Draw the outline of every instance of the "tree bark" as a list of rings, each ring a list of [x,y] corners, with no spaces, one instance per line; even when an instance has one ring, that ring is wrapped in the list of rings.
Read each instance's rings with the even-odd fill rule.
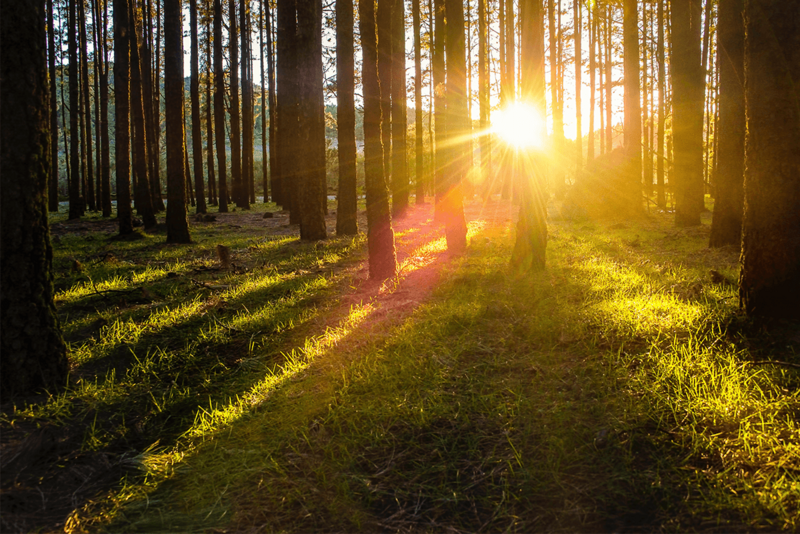
[[[181,0],[164,0],[164,35],[166,127],[167,155],[167,206],[166,219],[168,243],[187,243],[191,242],[186,214],[186,201],[184,163],[184,134],[183,115],[184,99]]]
[[[50,167],[48,189],[48,211],[53,212],[58,212],[59,205],[58,190],[59,167],[58,162],[58,131],[56,79],[56,70],[55,66],[56,60],[55,35],[53,5],[53,0],[47,0],[47,20],[48,58],[50,99],[49,103],[50,123]]]
[[[392,105],[392,65],[393,61],[392,50],[392,11],[395,0],[377,0],[378,62],[378,75],[380,87],[381,109],[381,134],[383,153],[384,174],[387,184],[391,183],[392,171],[392,135],[391,113]]]
[[[573,7],[574,32],[575,60],[575,80],[576,88],[575,93],[576,115],[576,132],[575,143],[576,173],[582,169],[583,165],[582,102],[582,33],[583,29],[581,0],[574,0]]]
[[[439,221],[442,208],[441,204],[444,198],[447,182],[444,170],[447,163],[446,130],[445,71],[445,9],[444,0],[434,0],[434,30],[432,56],[431,62],[432,66],[432,77],[434,88],[433,102],[435,131],[433,164],[434,168],[435,216]]]
[[[267,126],[268,111],[266,99],[266,86],[264,46],[264,18],[265,4],[264,0],[260,0],[259,19],[259,42],[260,64],[261,86],[261,127],[262,149],[262,176],[263,202],[268,204],[269,200],[268,166],[267,137]],[[267,15],[267,21],[269,21],[269,16]]]
[[[75,27],[77,23],[76,0],[69,0],[68,39],[69,69],[69,81],[70,125],[69,129],[70,137],[70,164],[72,172],[69,178],[69,219],[76,219],[81,217],[84,211],[83,200],[80,187],[81,179],[80,137],[79,132],[79,94],[78,87],[79,73],[78,52]]]
[[[0,112],[3,118],[0,128],[0,183],[3,193],[0,197],[0,216],[3,232],[0,248],[0,284],[3,288],[0,300],[0,401],[4,402],[16,395],[33,394],[44,388],[57,389],[65,384],[69,368],[66,351],[53,298],[52,249],[49,238],[47,207],[47,187],[50,168],[50,140],[48,122],[48,93],[44,2],[4,2],[0,6]]]
[[[250,28],[249,11],[249,0],[240,0],[240,19],[241,55],[242,123],[242,181],[242,207],[250,210],[250,203],[255,201],[253,160],[254,156],[253,140],[254,134],[253,103],[253,92],[251,66]]]
[[[297,70],[298,60],[296,46],[296,0],[277,0],[277,67],[276,71],[277,93],[277,144],[278,168],[281,185],[281,205],[290,211],[290,224],[299,224],[299,214],[297,206],[297,198],[298,192],[296,170],[299,134],[298,127],[298,104],[297,93],[298,89]]]
[[[637,0],[624,0],[623,9],[624,85],[624,146],[627,162],[627,190],[622,193],[627,196],[631,212],[635,213],[641,211],[642,147],[642,116],[640,102],[640,70],[638,24],[638,11]]]
[[[199,52],[197,6],[197,0],[190,0],[191,62],[191,79],[190,83],[191,97],[192,129],[192,152],[194,167],[194,171],[196,206],[196,213],[206,213],[207,209],[205,201],[201,120],[199,90]]]
[[[672,46],[671,71],[673,102],[673,145],[675,210],[677,226],[693,226],[701,224],[700,215],[703,208],[703,125],[704,79],[701,61],[701,6],[699,0],[672,0]]]
[[[387,188],[383,171],[383,153],[381,145],[381,95],[377,70],[378,62],[375,9],[373,0],[359,0],[359,26],[361,37],[363,60],[362,78],[364,105],[364,133],[365,181],[368,230],[369,270],[370,279],[382,280],[396,275],[396,255]]]
[[[479,142],[481,158],[480,171],[480,180],[482,184],[486,185],[490,176],[491,158],[490,152],[491,148],[491,138],[486,133],[489,126],[490,100],[489,69],[487,39],[487,0],[478,0],[478,76],[479,122],[481,133]],[[491,189],[485,191],[490,194]]]
[[[130,70],[129,61],[129,17],[128,0],[114,0],[114,55],[115,131],[115,155],[116,175],[117,209],[120,235],[126,235],[133,232],[131,204],[130,176],[129,97]],[[73,170],[76,161],[73,157]]]
[[[720,78],[719,107],[719,129],[715,136],[719,144],[717,160],[718,166],[715,174],[716,194],[709,247],[718,247],[729,245],[740,245],[742,227],[745,133],[746,129],[744,83],[744,0],[719,0],[718,43],[720,53],[719,74]]]
[[[230,95],[229,120],[230,130],[232,199],[238,207],[245,208],[246,188],[242,178],[241,121],[239,90],[239,42],[237,24],[237,14],[235,0],[229,0],[229,53],[230,67],[229,71]]]
[[[227,160],[225,137],[225,123],[224,98],[225,90],[223,60],[222,33],[222,0],[214,0],[214,80],[215,84],[214,107],[216,138],[216,146],[218,177],[218,197],[219,213],[228,213]]]
[[[739,283],[740,306],[750,315],[796,318],[800,316],[800,152],[800,88],[796,82],[800,77],[800,3],[775,0],[746,0],[744,64],[747,125],[745,145],[744,208],[742,235],[741,272]]]
[[[339,179],[337,199],[337,235],[354,235],[358,234],[357,209],[357,189],[354,88],[354,17],[353,0],[336,0],[337,71],[337,85],[338,151]]]
[[[269,7],[266,12],[267,18],[267,63],[269,114],[269,155],[272,199],[276,204],[280,204],[281,192],[280,182],[276,181],[279,174],[278,169],[277,146],[278,142],[277,137],[277,102],[275,84],[275,64],[273,50],[273,26]]]
[[[83,123],[82,139],[84,149],[82,155],[85,165],[86,171],[84,175],[85,198],[86,206],[90,211],[96,211],[95,194],[94,186],[96,179],[94,173],[92,139],[91,101],[89,88],[90,84],[88,70],[88,42],[86,28],[85,0],[80,0],[79,7],[80,48],[81,80],[81,105],[83,112]]]
[[[666,209],[665,183],[664,178],[665,165],[664,150],[665,126],[665,99],[666,83],[665,60],[664,33],[664,3],[659,1],[657,5],[658,28],[657,47],[656,53],[658,61],[658,126],[656,156],[656,186],[657,204],[659,208]]]
[[[408,208],[409,200],[409,182],[407,164],[407,105],[406,88],[405,21],[404,0],[394,0],[391,29],[392,39],[392,71],[391,75],[392,135],[392,208],[393,219],[404,216]]]
[[[210,205],[218,205],[218,195],[216,183],[216,175],[214,165],[214,132],[212,104],[213,100],[213,84],[212,65],[213,61],[212,48],[212,36],[211,21],[213,17],[211,13],[212,6],[210,0],[204,0],[207,15],[206,20],[206,150],[208,177],[208,199]]]

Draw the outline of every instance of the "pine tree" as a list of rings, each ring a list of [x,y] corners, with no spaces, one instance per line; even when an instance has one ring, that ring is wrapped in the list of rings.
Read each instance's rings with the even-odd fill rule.
[[[355,134],[354,69],[354,17],[353,0],[336,0],[337,86],[337,120],[339,179],[337,199],[337,235],[354,235],[358,234],[357,205],[356,145]]]

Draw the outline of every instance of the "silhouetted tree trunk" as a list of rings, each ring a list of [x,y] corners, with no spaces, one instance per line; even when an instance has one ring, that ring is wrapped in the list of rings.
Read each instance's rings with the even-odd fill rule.
[[[165,91],[167,158],[167,206],[166,219],[168,243],[187,243],[191,242],[186,214],[186,202],[184,164],[184,133],[183,116],[184,98],[181,0],[164,0],[164,25]]]
[[[511,261],[512,266],[518,271],[539,270],[544,269],[545,265],[547,237],[545,180],[541,173],[542,164],[538,160],[538,155],[523,151],[519,154],[523,168],[519,182],[520,210],[517,226],[516,239]],[[544,26],[541,0],[521,0],[520,5],[521,37],[520,43],[521,55],[521,74],[520,85],[522,100],[532,103],[541,116],[545,117]],[[540,135],[546,135],[546,127],[542,125]]]
[[[741,273],[739,283],[740,306],[750,315],[789,317],[800,317],[800,164],[800,90],[797,83],[800,78],[800,3],[775,0],[746,0],[744,57],[747,124],[745,147],[744,211],[742,234]]]
[[[378,64],[378,75],[380,87],[381,107],[381,133],[383,153],[384,174],[387,184],[391,183],[392,171],[392,164],[391,151],[392,147],[391,112],[392,104],[391,100],[392,90],[392,11],[395,0],[377,0]]]
[[[269,200],[268,165],[267,138],[267,128],[268,110],[266,100],[266,86],[264,44],[264,16],[265,4],[264,0],[260,0],[259,21],[259,42],[260,64],[261,86],[261,127],[262,149],[262,176],[263,202],[268,204]],[[267,13],[267,21],[269,21],[269,16]]]
[[[650,142],[650,121],[648,105],[648,97],[650,92],[650,88],[648,80],[648,44],[649,40],[648,35],[648,22],[647,5],[642,5],[642,14],[641,57],[641,65],[642,93],[641,97],[642,107],[642,143],[643,164],[642,189],[647,196],[652,195],[653,185],[653,179],[652,156]]]
[[[337,235],[356,235],[358,231],[357,210],[357,185],[356,162],[354,85],[354,15],[353,0],[336,0],[337,85],[338,153],[339,177],[337,200]]]
[[[637,0],[624,0],[623,7],[624,86],[624,144],[627,163],[628,181],[627,190],[623,192],[628,198],[629,205],[632,212],[638,212],[641,207],[642,153],[642,117],[640,101],[640,71]]]
[[[378,60],[374,2],[370,0],[359,0],[359,22],[363,59],[362,79],[364,106],[364,133],[365,181],[368,229],[369,271],[371,280],[381,280],[394,276],[396,272],[396,257],[387,186],[384,178],[383,167],[383,153],[381,145],[381,96],[377,70]]]
[[[674,183],[676,226],[701,225],[700,216],[703,207],[703,124],[704,82],[701,60],[701,18],[702,10],[700,2],[692,0],[671,0],[672,24],[672,49],[671,66],[673,118],[672,124],[673,138]]]
[[[595,108],[596,104],[595,97],[595,89],[596,79],[595,75],[596,63],[595,59],[596,33],[596,7],[592,6],[587,12],[587,24],[589,35],[589,79],[590,101],[589,124],[589,130],[587,154],[587,162],[591,162],[595,156]]]
[[[718,164],[715,176],[716,194],[709,246],[739,245],[741,241],[743,203],[745,134],[746,128],[744,84],[744,0],[720,0],[717,29],[720,54],[719,130],[716,135],[719,145],[717,158]]]
[[[514,0],[505,0],[505,29],[501,26],[500,31],[505,34],[505,72],[503,82],[503,105],[507,107],[514,103],[516,99],[515,76],[515,45]],[[507,156],[510,154],[506,153],[501,163],[501,167],[504,178],[502,193],[502,198],[507,199],[512,198],[513,182],[515,178],[513,170],[511,166],[513,162]]]
[[[55,389],[64,385],[68,371],[66,349],[53,299],[52,249],[50,245],[47,212],[47,187],[50,168],[50,143],[48,122],[48,93],[44,2],[3,1],[0,5],[0,113],[3,118],[0,128],[0,177],[2,188],[0,213],[3,235],[0,247],[2,296],[0,300],[0,327],[2,334],[0,345],[0,400],[5,401],[16,395],[37,393],[41,388]]]
[[[444,0],[434,0],[434,29],[432,57],[432,77],[434,88],[433,104],[434,110],[435,135],[434,168],[435,212],[435,218],[439,221],[442,214],[442,203],[446,194],[447,182],[445,168],[448,162],[448,154],[446,144],[446,123],[445,115],[446,111],[445,90],[445,23]]]
[[[98,35],[101,31],[101,23],[99,19],[99,13],[96,9],[97,0],[92,0],[89,8],[92,14],[93,27],[92,36],[92,41],[94,49],[93,58],[94,79],[93,83],[94,87],[94,99],[93,97],[95,116],[95,185],[95,207],[96,211],[102,210],[102,190],[103,188],[101,171],[102,165],[102,146],[100,122],[100,77],[102,70],[102,55]]]
[[[239,43],[237,25],[237,14],[235,0],[229,0],[229,52],[230,68],[229,72],[230,94],[229,122],[230,128],[232,199],[238,207],[245,208],[246,189],[243,182],[242,175],[240,112],[239,83]]]
[[[480,129],[484,134],[480,136],[479,144],[481,157],[480,172],[481,181],[485,187],[490,176],[491,162],[491,137],[485,133],[489,126],[490,99],[488,50],[487,45],[487,21],[488,15],[486,7],[487,0],[478,0],[478,79],[479,119]],[[491,190],[487,188],[486,193],[490,194]]]
[[[297,187],[296,166],[298,150],[298,105],[297,92],[298,88],[297,71],[298,61],[296,47],[296,0],[278,0],[277,5],[277,106],[277,142],[278,170],[282,189],[281,194],[281,205],[290,211],[290,224],[299,224],[299,213],[297,207]]]
[[[153,197],[154,208],[160,212],[165,210],[162,193],[161,170],[160,158],[161,148],[161,61],[162,21],[161,10],[162,0],[155,0],[156,8],[156,29],[155,50],[152,81],[153,93],[153,125],[155,132],[153,143],[154,146],[152,167],[154,172],[151,176],[151,193]]]
[[[90,211],[96,211],[94,184],[96,180],[94,173],[92,139],[91,101],[89,88],[90,84],[88,70],[88,42],[86,28],[86,13],[84,0],[79,0],[79,20],[81,53],[80,57],[81,69],[81,104],[83,111],[83,128],[82,137],[84,149],[82,155],[85,162],[86,172],[84,176],[85,197],[86,205]]]
[[[664,33],[664,2],[658,1],[657,6],[658,30],[657,44],[658,76],[658,126],[656,158],[656,183],[657,205],[664,210],[666,206],[665,188],[664,177],[665,165],[664,150],[665,126],[665,99],[666,83],[665,60]]]
[[[216,175],[214,165],[214,131],[212,106],[213,98],[212,65],[213,61],[212,50],[212,38],[211,21],[213,17],[211,14],[212,6],[210,0],[205,0],[205,7],[208,14],[206,18],[206,150],[208,177],[208,197],[210,205],[218,205],[218,194],[216,184]]]
[[[225,141],[225,122],[224,99],[225,89],[222,44],[222,9],[221,0],[214,0],[214,79],[215,85],[214,104],[217,164],[218,172],[218,193],[219,213],[228,213],[227,161]]]
[[[467,244],[466,237],[467,229],[463,209],[463,195],[461,184],[468,170],[469,144],[466,140],[469,132],[469,123],[466,86],[466,67],[463,5],[461,0],[445,0],[446,14],[446,102],[447,106],[446,127],[447,159],[445,177],[447,182],[441,206],[448,250],[452,254],[464,253]]]
[[[108,0],[102,0],[102,37],[100,47],[102,62],[100,77],[100,114],[99,125],[101,133],[101,142],[102,146],[100,172],[102,185],[101,194],[102,213],[103,217],[110,217],[112,213],[110,178],[110,144],[108,118],[108,73],[109,65],[107,53],[107,14]]]
[[[269,113],[269,157],[272,197],[272,200],[279,205],[281,191],[280,182],[276,181],[279,174],[278,170],[277,145],[277,102],[275,84],[275,63],[273,51],[273,26],[269,7],[266,12],[267,32],[267,64]]]
[[[49,82],[50,97],[49,102],[50,136],[50,163],[48,189],[48,211],[53,212],[58,212],[58,168],[58,131],[56,77],[56,70],[55,66],[56,60],[55,36],[53,6],[53,0],[47,0],[47,26]]]
[[[613,148],[613,132],[612,113],[613,101],[612,86],[613,82],[612,75],[612,58],[613,46],[611,37],[613,20],[612,16],[613,12],[611,5],[607,5],[605,21],[606,58],[605,64],[606,80],[605,91],[606,89],[606,140],[609,153]]]
[[[407,123],[406,80],[405,69],[406,65],[405,46],[405,21],[404,0],[394,0],[392,15],[391,33],[392,41],[391,103],[392,107],[392,209],[393,218],[402,217],[407,211],[409,200],[409,182],[407,164],[407,141],[406,137]]]
[[[253,102],[252,79],[250,68],[251,63],[249,10],[249,0],[240,0],[240,8],[241,64],[241,76],[242,98],[241,106],[242,120],[242,153],[241,160],[242,164],[241,175],[242,189],[241,193],[242,205],[243,209],[250,209],[250,201],[254,202],[253,139],[254,126],[253,121]]]
[[[76,0],[69,0],[68,41],[69,67],[69,79],[70,125],[69,129],[70,135],[70,164],[72,172],[69,178],[69,219],[80,218],[84,211],[80,188],[81,180],[80,166],[79,105],[79,93],[78,89],[79,71],[76,24]]]
[[[133,232],[131,204],[130,176],[129,97],[129,36],[130,32],[128,0],[114,0],[114,82],[115,104],[115,150],[117,209],[120,235],[125,235]],[[73,166],[77,160],[73,159]]]
[[[196,201],[196,213],[206,213],[207,209],[205,201],[201,120],[199,90],[199,50],[197,8],[197,0],[190,0],[191,64],[191,78],[190,82],[192,125],[192,152],[194,168],[195,193]]]
[[[144,105],[142,95],[142,89],[143,83],[139,41],[141,25],[135,0],[128,5],[130,10],[129,17],[131,27],[130,40],[130,59],[131,73],[130,86],[131,90],[130,100],[132,123],[134,159],[133,164],[135,176],[135,192],[137,213],[142,216],[144,227],[148,229],[155,227],[157,223],[154,213],[149,184],[147,146],[147,140],[144,117]]]
[[[582,169],[583,165],[582,122],[582,105],[581,101],[582,83],[582,10],[580,0],[574,0],[573,5],[575,59],[575,77],[576,89],[575,94],[576,116],[576,136],[575,141],[576,173]]]
[[[560,88],[563,84],[563,78],[561,74],[561,59],[559,55],[559,43],[560,28],[556,22],[556,9],[554,0],[548,0],[548,6],[550,57],[551,91],[551,103],[553,122],[553,148],[555,155],[551,169],[551,179],[554,186],[558,189],[563,189],[565,185],[565,174],[563,168],[564,133],[563,114],[563,106],[560,97],[561,93]]]

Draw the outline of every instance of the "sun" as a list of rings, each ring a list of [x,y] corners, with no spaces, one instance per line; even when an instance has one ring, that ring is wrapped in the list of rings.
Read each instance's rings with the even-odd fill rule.
[[[541,133],[544,129],[541,116],[533,106],[523,103],[517,102],[494,113],[492,117],[492,132],[495,133],[507,143],[518,148],[542,147],[545,143]]]

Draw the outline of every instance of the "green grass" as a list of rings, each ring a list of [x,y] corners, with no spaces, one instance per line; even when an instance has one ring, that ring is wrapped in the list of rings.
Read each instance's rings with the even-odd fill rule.
[[[218,276],[191,270],[211,263],[198,250],[208,249],[220,236],[201,237],[179,255],[146,239],[123,244],[115,264],[99,263],[58,280],[66,329],[81,380],[46,402],[19,409],[12,418],[84,425],[83,446],[100,450],[126,440],[128,473],[119,485],[73,513],[67,526],[70,531],[376,531],[708,531],[797,530],[800,513],[800,382],[796,368],[752,362],[774,359],[797,363],[796,324],[749,322],[738,313],[735,286],[709,282],[709,268],[736,280],[736,251],[706,249],[708,227],[676,231],[666,216],[625,223],[551,221],[547,271],[520,278],[507,270],[514,233],[503,227],[475,231],[467,255],[449,261],[431,298],[400,319],[392,320],[391,293],[404,291],[403,279],[387,289],[389,295],[342,310],[337,299],[351,290],[353,261],[363,258],[360,240],[333,240],[321,246],[232,234],[229,243],[255,267],[246,274],[220,276],[212,282],[226,289],[204,290],[185,279]],[[145,286],[152,296],[138,302],[124,294],[94,292]],[[100,245],[66,241],[72,255],[92,256]],[[106,322],[92,338],[80,337],[99,317]]]

